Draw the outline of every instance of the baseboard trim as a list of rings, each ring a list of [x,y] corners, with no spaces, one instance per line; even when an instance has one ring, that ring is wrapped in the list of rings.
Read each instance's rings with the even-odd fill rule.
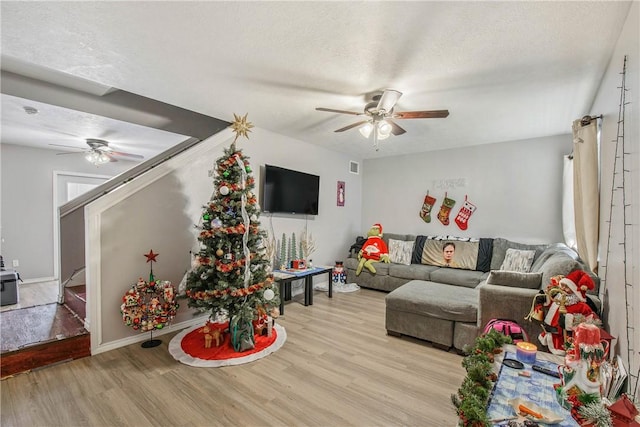
[[[150,332],[145,332],[125,338],[119,340],[111,341],[108,343],[103,345],[99,345],[91,350],[91,354],[95,355],[129,345],[148,340],[150,336]],[[159,330],[154,330],[154,339],[161,336],[197,325],[198,324],[204,324],[209,315],[205,314],[190,320],[181,322]]]
[[[48,277],[44,277],[27,279],[20,279],[20,284],[30,284],[46,282],[51,282],[58,281],[58,279],[52,276]]]

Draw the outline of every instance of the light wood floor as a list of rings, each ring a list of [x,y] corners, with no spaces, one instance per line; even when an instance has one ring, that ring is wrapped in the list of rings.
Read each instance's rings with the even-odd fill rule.
[[[1,426],[355,426],[455,426],[457,418],[449,396],[457,390],[465,374],[459,354],[435,349],[422,341],[387,336],[384,327],[384,293],[363,289],[353,293],[336,293],[330,301],[324,293],[316,292],[313,306],[306,307],[296,302],[289,302],[279,322],[287,331],[287,341],[280,350],[260,360],[244,365],[220,368],[194,368],[175,361],[167,351],[168,342],[176,334],[162,336],[162,346],[145,350],[138,344],[6,379],[1,382]]]
[[[50,281],[46,282],[26,283],[18,283],[18,299],[16,304],[11,304],[0,307],[0,312],[9,311],[41,305],[50,304],[58,301],[59,287],[56,281]]]

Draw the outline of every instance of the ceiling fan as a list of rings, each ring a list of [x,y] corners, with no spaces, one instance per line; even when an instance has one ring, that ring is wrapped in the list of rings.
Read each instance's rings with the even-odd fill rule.
[[[375,149],[378,150],[378,141],[388,138],[392,134],[397,136],[406,133],[405,129],[399,126],[394,120],[405,119],[434,118],[446,118],[449,114],[448,110],[413,111],[399,112],[394,111],[395,106],[402,93],[396,90],[386,89],[381,93],[373,96],[372,101],[366,104],[363,112],[357,112],[319,107],[315,110],[360,116],[367,116],[367,119],[357,122],[336,130],[334,132],[342,132],[353,128],[360,127],[361,134],[366,138],[373,134]]]
[[[116,157],[125,157],[132,159],[142,160],[144,157],[137,154],[115,151],[109,147],[109,142],[105,140],[89,138],[85,140],[89,148],[76,152],[57,153],[57,155],[77,154],[84,153],[87,160],[95,165],[118,161]],[[55,144],[50,144],[48,145],[75,149],[77,150],[80,148],[72,146]]]

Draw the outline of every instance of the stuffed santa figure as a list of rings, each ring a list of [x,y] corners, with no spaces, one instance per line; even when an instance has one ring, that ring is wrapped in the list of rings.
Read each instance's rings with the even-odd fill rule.
[[[587,272],[580,270],[576,270],[559,280],[558,287],[565,293],[557,293],[554,298],[547,301],[547,311],[544,320],[543,331],[538,337],[539,341],[548,348],[551,353],[559,355],[565,355],[565,338],[562,330],[571,331],[579,324],[585,322],[594,323],[598,318],[591,306],[587,302],[586,292],[595,288],[595,283]],[[564,295],[566,313],[560,313],[561,301]]]
[[[382,225],[376,222],[367,233],[368,237],[358,254],[359,263],[356,271],[356,275],[359,275],[365,266],[371,273],[375,274],[376,271],[373,265],[374,262],[390,262],[389,258],[387,245],[382,238]]]

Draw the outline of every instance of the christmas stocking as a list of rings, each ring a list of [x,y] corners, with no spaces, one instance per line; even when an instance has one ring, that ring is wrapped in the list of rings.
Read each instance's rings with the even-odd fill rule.
[[[442,224],[446,226],[449,225],[449,217],[451,209],[453,208],[456,202],[452,199],[448,198],[445,192],[445,197],[443,201],[438,214],[438,218]]]
[[[456,217],[455,222],[461,230],[466,230],[468,226],[468,221],[470,217],[477,208],[476,206],[468,201],[465,195],[465,200]]]
[[[430,223],[431,221],[431,211],[434,205],[435,205],[436,199],[428,194],[427,194],[424,200],[424,203],[422,208],[420,212],[420,216],[426,223]]]

